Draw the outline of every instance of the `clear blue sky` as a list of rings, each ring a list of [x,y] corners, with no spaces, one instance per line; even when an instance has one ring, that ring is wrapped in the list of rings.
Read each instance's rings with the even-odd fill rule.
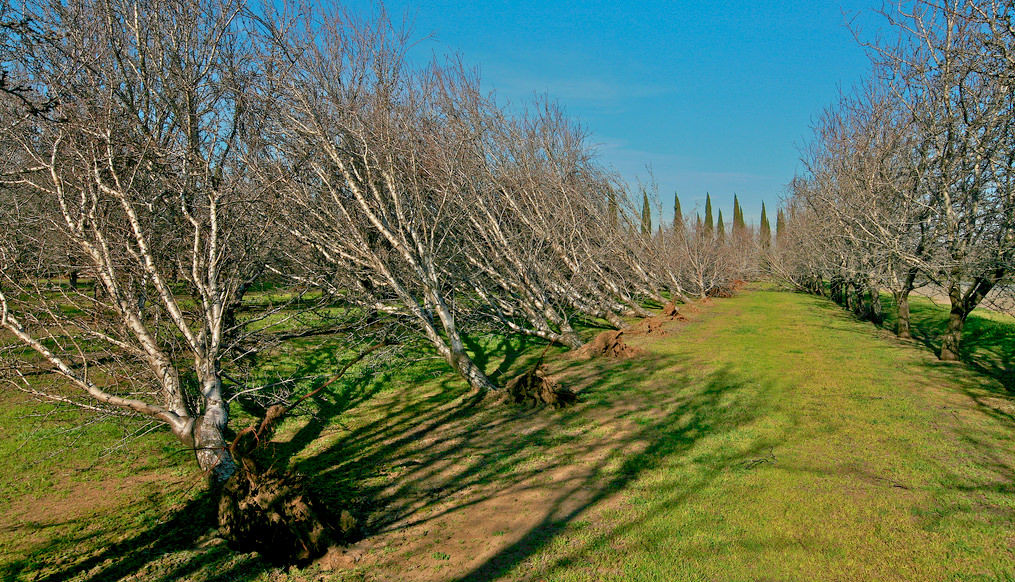
[[[869,60],[845,24],[856,15],[865,25],[865,36],[883,20],[872,13],[881,0],[829,0],[657,1],[623,2],[514,0],[510,1],[390,0],[384,4],[395,21],[407,15],[417,38],[431,35],[413,50],[418,59],[445,53],[459,54],[464,62],[479,69],[485,89],[496,93],[499,100],[519,103],[544,92],[561,103],[568,113],[586,126],[604,164],[617,170],[629,184],[647,178],[646,165],[650,163],[658,184],[664,219],[672,215],[673,192],[678,191],[685,215],[703,207],[707,191],[730,220],[734,192],[740,196],[748,222],[757,222],[762,201],[774,208],[787,183],[800,168],[798,147],[809,138],[812,119],[870,71]],[[369,8],[367,1],[353,1],[349,7],[361,11]]]

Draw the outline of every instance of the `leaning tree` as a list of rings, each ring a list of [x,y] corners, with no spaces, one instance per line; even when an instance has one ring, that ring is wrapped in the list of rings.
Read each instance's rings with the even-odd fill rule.
[[[275,188],[257,179],[254,169],[273,156],[260,130],[276,102],[262,81],[276,65],[268,44],[257,41],[264,11],[254,14],[242,3],[227,0],[26,3],[19,8],[17,42],[0,44],[12,84],[33,89],[31,94],[4,94],[2,195],[18,212],[5,211],[2,220],[14,223],[1,233],[0,325],[36,355],[35,366],[65,378],[64,385],[22,375],[23,359],[8,367],[18,372],[8,383],[43,399],[121,415],[138,415],[162,422],[195,456],[197,463],[224,497],[250,492],[233,486],[247,476],[228,437],[229,407],[222,366],[235,346],[246,341],[248,317],[239,322],[236,313],[245,292],[262,273],[277,244]],[[54,282],[63,261],[88,275],[94,286],[61,286]],[[316,544],[295,532],[288,545],[275,537],[276,555]],[[231,528],[239,547],[259,547],[252,527]],[[4,356],[19,357],[18,350],[9,349]],[[236,502],[225,500],[223,507],[236,509]]]

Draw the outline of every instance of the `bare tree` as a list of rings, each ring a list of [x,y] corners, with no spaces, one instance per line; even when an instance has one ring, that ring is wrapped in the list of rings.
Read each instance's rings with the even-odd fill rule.
[[[1013,96],[1010,86],[1010,8],[1005,3],[950,0],[942,3],[923,1],[899,4],[890,16],[903,38],[899,48],[877,52],[901,81],[899,90],[909,105],[917,130],[921,136],[928,170],[922,176],[932,207],[933,241],[928,251],[938,266],[931,275],[946,289],[951,305],[947,329],[943,335],[940,357],[945,360],[958,359],[964,319],[1009,272],[1015,248],[1015,198],[1011,168],[1015,164]]]
[[[1015,216],[1011,172],[1013,161],[1013,97],[1010,89],[1010,7],[1000,2],[979,3],[963,0],[898,2],[885,14],[900,34],[896,45],[870,45],[879,79],[855,97],[845,98],[819,122],[807,159],[811,176],[794,184],[794,198],[803,203],[811,226],[800,231],[819,238],[809,243],[797,236],[795,241],[821,250],[822,260],[795,253],[801,271],[811,270],[814,263],[824,261],[824,276],[829,276],[833,297],[855,308],[856,287],[866,287],[870,305],[881,287],[889,287],[896,299],[899,336],[909,336],[908,295],[922,278],[945,289],[952,305],[939,356],[946,360],[958,359],[963,323],[970,312],[1010,273],[1015,244]],[[814,228],[823,220],[835,228]]]
[[[237,321],[236,311],[246,290],[262,273],[274,247],[275,188],[255,178],[254,169],[272,156],[259,130],[274,101],[259,81],[273,65],[254,40],[259,20],[238,1],[151,2],[84,2],[24,4],[19,54],[3,53],[19,82],[55,105],[45,116],[22,102],[18,116],[3,127],[3,195],[15,203],[14,228],[4,232],[0,325],[38,355],[37,365],[66,379],[68,385],[25,381],[20,387],[38,397],[90,409],[140,415],[161,421],[194,455],[217,489],[237,474],[238,466],[226,436],[230,412],[221,367],[244,337],[249,320]],[[54,255],[65,255],[92,275],[93,290],[59,286],[48,264]],[[6,96],[17,107],[22,95]],[[31,236],[31,247],[17,238]]]
[[[496,388],[466,353],[460,330],[456,279],[464,261],[459,242],[464,219],[457,211],[471,178],[463,172],[456,154],[469,150],[471,135],[458,132],[459,127],[444,121],[455,117],[457,93],[471,91],[466,76],[451,77],[437,66],[424,71],[411,71],[404,60],[407,38],[382,17],[372,24],[354,22],[342,13],[332,13],[281,39],[294,62],[289,74],[277,83],[289,107],[278,119],[273,129],[286,161],[275,168],[287,200],[289,231],[314,253],[314,260],[304,260],[307,278],[360,296],[354,299],[366,308],[404,315],[414,322],[442,357],[478,391]]]

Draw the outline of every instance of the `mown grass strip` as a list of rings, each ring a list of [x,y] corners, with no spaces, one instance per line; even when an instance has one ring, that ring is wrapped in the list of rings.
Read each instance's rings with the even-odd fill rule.
[[[1015,529],[1014,404],[1001,383],[962,364],[940,364],[923,344],[897,341],[888,332],[857,320],[822,298],[770,291],[752,291],[704,306],[686,323],[669,323],[669,336],[633,338],[649,355],[632,360],[577,362],[558,358],[553,366],[583,393],[579,406],[561,412],[506,408],[472,400],[461,383],[432,361],[378,375],[353,374],[338,390],[315,400],[315,417],[294,418],[281,433],[276,453],[308,474],[321,492],[338,500],[358,495],[371,518],[373,545],[361,562],[341,571],[276,571],[251,556],[234,556],[205,535],[199,545],[179,541],[196,536],[182,516],[202,511],[202,499],[179,477],[159,495],[146,485],[131,487],[122,502],[67,518],[20,522],[0,549],[5,579],[116,579],[136,573],[145,579],[400,580],[1003,580],[1015,577],[1012,533]],[[302,339],[272,372],[322,374],[341,358],[341,346]],[[539,345],[511,339],[475,341],[487,369],[508,377]],[[177,470],[156,468],[164,452],[143,443],[137,453],[151,476]],[[1012,330],[1013,321],[994,317],[996,338]],[[4,423],[16,432],[20,417],[11,410]],[[123,476],[108,473],[104,487],[126,482]],[[40,463],[39,472],[58,465]]]

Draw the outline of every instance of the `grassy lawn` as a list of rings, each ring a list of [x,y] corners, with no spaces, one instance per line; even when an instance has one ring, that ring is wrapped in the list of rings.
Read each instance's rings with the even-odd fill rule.
[[[1015,393],[1015,326],[1011,317],[991,310],[980,308],[973,311],[967,319],[960,348],[960,358],[975,370],[995,378],[1009,391]],[[947,328],[948,308],[923,297],[911,297],[911,325],[914,338],[936,352],[940,347],[940,335]],[[884,324],[887,329],[894,329],[895,323],[893,301],[889,294],[881,297],[887,318]]]
[[[277,437],[275,456],[298,467],[325,498],[356,507],[367,519],[368,538],[302,571],[280,572],[250,555],[232,555],[213,535],[197,476],[164,433],[103,457],[98,454],[111,429],[99,423],[83,431],[80,453],[51,456],[30,431],[43,429],[53,439],[70,418],[26,418],[24,403],[6,396],[0,444],[8,462],[0,476],[0,572],[4,580],[493,580],[1015,580],[1015,404],[988,365],[939,364],[922,344],[897,342],[885,331],[855,320],[829,301],[804,295],[757,290],[695,308],[685,321],[666,322],[667,335],[630,338],[646,354],[630,360],[580,361],[552,353],[550,367],[583,396],[578,406],[561,411],[518,408],[473,399],[442,365],[429,361],[375,375],[362,370],[314,403],[314,414],[291,419]],[[503,381],[541,347],[514,339],[485,342],[484,365]],[[287,365],[313,373],[335,365],[338,348],[315,340],[292,345]],[[971,354],[1015,350],[1009,340],[1015,321],[994,316],[991,335],[971,329]],[[914,306],[914,319],[933,321],[935,308]]]

